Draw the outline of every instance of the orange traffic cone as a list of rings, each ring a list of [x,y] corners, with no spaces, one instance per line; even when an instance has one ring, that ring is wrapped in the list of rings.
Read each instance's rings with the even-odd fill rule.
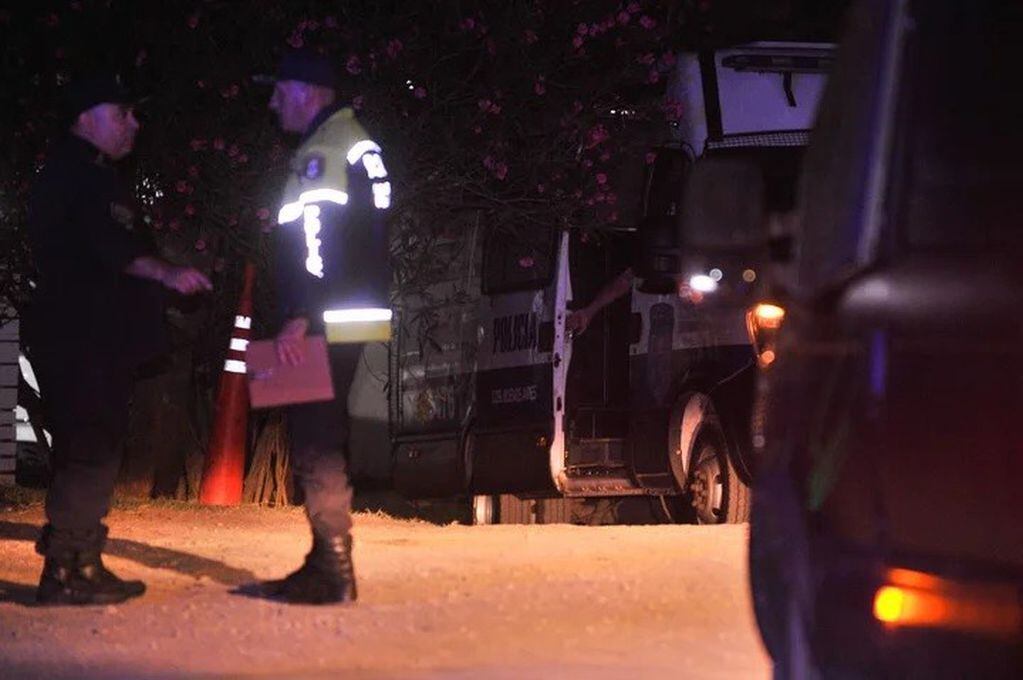
[[[254,275],[254,264],[247,263],[244,272],[244,282],[226,361],[219,383],[213,430],[208,449],[200,487],[199,500],[204,505],[235,505],[241,502],[242,496],[246,448],[248,401],[245,357],[251,331],[252,315],[252,291]]]

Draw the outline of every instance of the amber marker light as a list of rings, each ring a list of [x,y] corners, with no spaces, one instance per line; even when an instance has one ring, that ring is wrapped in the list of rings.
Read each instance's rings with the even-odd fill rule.
[[[784,308],[778,305],[769,303],[758,303],[747,312],[747,328],[750,339],[757,356],[758,364],[764,369],[776,360],[775,344],[777,332],[781,326],[786,313]]]
[[[873,614],[877,620],[892,628],[929,628],[999,637],[1017,637],[1023,634],[1023,609],[1021,609],[1018,588],[1011,584],[966,583],[945,579],[921,572],[903,569],[890,569],[887,574],[887,583],[876,590],[873,602]]]

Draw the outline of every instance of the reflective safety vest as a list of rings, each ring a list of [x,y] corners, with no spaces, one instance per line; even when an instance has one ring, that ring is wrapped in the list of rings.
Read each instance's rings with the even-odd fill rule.
[[[304,235],[305,250],[304,265],[306,273],[323,281],[325,274],[324,254],[321,250],[324,236],[321,217],[324,210],[350,205],[349,172],[364,173],[370,182],[373,208],[381,211],[391,207],[391,187],[378,144],[372,140],[356,119],[352,108],[342,108],[325,120],[299,148],[292,159],[290,176],[286,185],[277,217],[280,229],[301,229]],[[346,342],[388,341],[390,337],[392,311],[386,307],[346,306],[320,310],[328,342],[337,343]],[[349,272],[333,272],[338,276],[346,276]],[[350,258],[349,265],[356,263]]]

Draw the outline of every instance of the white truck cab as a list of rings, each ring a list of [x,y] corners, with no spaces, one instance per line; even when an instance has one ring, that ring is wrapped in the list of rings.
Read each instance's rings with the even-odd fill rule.
[[[748,434],[756,363],[744,320],[756,277],[756,263],[743,262],[741,253],[723,252],[714,262],[686,257],[686,219],[699,219],[702,201],[715,200],[713,182],[689,187],[693,164],[727,163],[731,157],[757,158],[764,177],[757,178],[771,208],[782,212],[792,206],[797,169],[831,60],[830,44],[756,43],[680,56],[665,98],[681,107],[681,124],[666,131],[644,182],[641,217],[632,225],[595,233],[548,229],[514,235],[476,230],[461,259],[428,293],[402,302],[391,369],[395,486],[409,497],[476,496],[478,521],[493,517],[492,499],[513,494],[523,499],[660,496],[676,517],[711,523],[744,521],[748,515]],[[597,313],[586,332],[570,338],[564,323],[573,310],[587,304],[606,283],[628,268],[634,273],[631,292]],[[734,220],[721,228],[760,232],[762,215],[748,215],[737,205]]]

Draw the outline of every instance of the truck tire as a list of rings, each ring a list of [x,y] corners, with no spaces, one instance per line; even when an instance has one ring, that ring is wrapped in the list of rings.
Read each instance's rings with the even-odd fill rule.
[[[708,418],[701,426],[693,448],[685,491],[692,504],[696,522],[700,524],[732,524],[748,522],[751,508],[751,493],[749,487],[738,475],[733,465],[721,426],[715,418]]]

